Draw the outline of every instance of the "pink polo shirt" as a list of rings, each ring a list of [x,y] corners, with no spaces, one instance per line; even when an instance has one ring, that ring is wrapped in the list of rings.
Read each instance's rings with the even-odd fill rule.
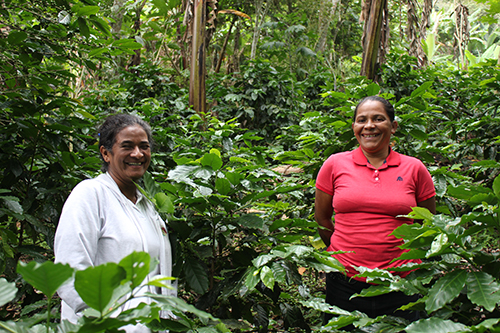
[[[390,235],[396,228],[404,223],[412,223],[412,219],[396,218],[396,216],[408,214],[418,203],[428,199],[435,195],[435,188],[429,172],[420,160],[391,151],[385,162],[380,168],[376,169],[369,164],[361,149],[358,148],[352,151],[339,153],[330,156],[321,167],[316,182],[316,187],[320,190],[333,196],[332,206],[335,212],[335,228],[328,251],[352,251],[354,252],[334,255],[346,267],[348,277],[358,273],[352,266],[361,266],[381,269],[398,266],[411,262],[421,262],[417,260],[399,260],[391,263],[392,260],[400,256],[404,251],[398,247],[403,241]],[[409,272],[402,272],[397,274],[405,277]],[[356,278],[362,282],[365,278]]]

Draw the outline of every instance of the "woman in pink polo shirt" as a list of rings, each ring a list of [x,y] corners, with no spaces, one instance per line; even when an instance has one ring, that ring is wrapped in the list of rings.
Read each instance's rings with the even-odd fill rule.
[[[401,291],[373,297],[359,297],[348,300],[353,295],[370,286],[364,278],[356,277],[357,272],[355,268],[360,266],[382,269],[420,261],[406,260],[392,261],[404,252],[398,247],[403,241],[390,235],[394,229],[405,223],[412,223],[411,219],[397,218],[398,215],[407,215],[414,206],[425,207],[435,214],[435,188],[431,177],[425,166],[418,159],[400,154],[390,148],[391,135],[396,131],[398,124],[394,119],[394,107],[386,100],[377,96],[371,96],[362,100],[355,109],[352,127],[359,146],[356,150],[331,155],[325,162],[319,172],[316,183],[315,210],[315,219],[320,226],[319,233],[329,251],[351,251],[347,253],[334,255],[346,268],[347,274],[331,273],[327,274],[327,302],[349,311],[359,310],[372,318],[381,315],[393,315],[405,318],[411,321],[418,319],[418,313],[395,311],[401,306],[418,299],[418,295],[406,296]],[[331,220],[335,211],[335,226]],[[402,272],[397,274],[404,276],[409,273]],[[327,315],[325,319],[328,320],[332,317]]]

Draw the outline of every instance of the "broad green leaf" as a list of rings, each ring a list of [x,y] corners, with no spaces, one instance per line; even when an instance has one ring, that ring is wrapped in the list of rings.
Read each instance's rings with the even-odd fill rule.
[[[112,297],[115,289],[120,285],[121,281],[127,277],[127,273],[124,268],[115,263],[110,263],[105,264],[93,267],[90,267],[82,271],[77,271],[75,275],[75,288],[82,299],[88,306],[102,313],[106,308]]]
[[[19,202],[17,201],[20,200],[16,197],[13,197],[10,196],[6,197],[0,197],[1,200],[2,198],[3,203],[6,207],[8,209],[13,212],[17,214],[23,214],[23,209]]]
[[[9,321],[0,321],[0,331],[2,332],[17,333],[34,333],[30,323],[29,322]],[[48,330],[44,326],[44,333]]]
[[[324,268],[322,269],[328,272],[333,271],[344,272],[345,268],[338,260],[330,255],[326,256],[319,254],[321,253],[314,252],[313,255],[316,260],[323,265],[324,265],[330,268],[328,269]]]
[[[136,42],[135,39],[118,39],[120,40],[115,40],[111,45],[111,46],[116,47],[123,50],[124,49],[130,49],[132,50],[141,49],[142,45],[141,44]]]
[[[415,97],[423,94],[431,87],[433,83],[432,81],[427,81],[429,82],[424,82],[421,86],[416,89],[411,93],[411,97],[413,98]]]
[[[90,32],[89,28],[85,19],[81,17],[80,16],[77,20],[78,25],[80,30],[80,33],[87,38],[90,37]]]
[[[500,322],[500,318],[489,318],[491,319],[487,319],[480,323],[476,325],[472,326],[473,330],[477,330],[479,332],[490,332],[486,330],[490,330]]]
[[[426,133],[419,129],[411,129],[409,133],[414,138],[422,141],[426,141],[428,137],[428,136]]]
[[[285,280],[287,275],[285,267],[283,266],[283,262],[279,261],[277,262],[273,262],[271,266],[271,269],[273,273],[273,275],[275,279],[278,283],[285,283]]]
[[[260,255],[256,258],[252,260],[252,262],[256,268],[260,268],[262,266],[266,264],[275,258],[276,258],[276,256],[271,254],[262,254],[264,255]]]
[[[462,185],[454,187],[450,185],[447,189],[447,194],[455,198],[467,200],[471,198],[471,197],[480,193],[491,193],[491,190],[487,188],[480,186],[474,186],[470,185],[468,186]]]
[[[286,250],[286,256],[287,258],[293,255],[297,256],[299,258],[310,255],[314,252],[314,249],[311,247],[300,245],[290,245]]]
[[[149,273],[150,269],[150,263],[151,259],[149,254],[145,252],[133,252],[129,255],[128,255],[121,260],[119,264],[126,272],[126,279],[131,282],[131,288],[133,289],[140,285],[144,280]]]
[[[54,262],[48,261],[41,264],[34,261],[32,261],[26,264],[20,261],[17,267],[17,272],[22,275],[24,280],[30,284],[35,288],[43,292],[48,297],[52,297],[60,286],[73,276],[74,269],[69,266],[60,263],[56,264]]]
[[[348,316],[352,314],[351,313],[336,306],[333,306],[327,303],[326,303],[324,299],[314,298],[314,299],[306,301],[300,301],[301,304],[306,307],[322,312],[338,315],[344,315]]]
[[[496,196],[500,201],[500,175],[494,179],[494,180],[492,188]]]
[[[264,285],[269,288],[269,289],[274,290],[275,280],[274,275],[271,269],[267,266],[263,266],[260,272],[260,278]]]
[[[256,229],[262,229],[264,225],[264,222],[262,218],[255,214],[244,214],[237,220],[238,224],[245,228]]]
[[[438,280],[432,287],[429,291],[428,296],[425,302],[426,310],[430,313],[442,308],[446,304],[450,302],[454,299],[459,296],[461,292],[465,285],[466,279],[466,272],[463,270],[457,270],[445,275]]]
[[[366,90],[367,94],[367,96],[372,96],[377,95],[380,91],[380,87],[377,83],[373,82],[371,84],[367,86]]]
[[[0,307],[13,300],[17,292],[17,290],[16,286],[14,282],[9,282],[5,279],[4,278],[0,278]]]
[[[154,0],[152,1],[154,5],[158,10],[160,15],[165,16],[167,16],[169,10],[166,4],[166,1],[164,0]]]
[[[184,261],[183,268],[185,274],[186,280],[190,287],[196,292],[200,294],[204,294],[208,289],[209,285],[209,281],[206,269],[194,258],[188,258]]]
[[[259,269],[255,267],[249,267],[249,268],[246,273],[244,284],[248,290],[253,290],[256,286],[260,280],[260,269]]]
[[[74,6],[75,8],[75,14],[79,15],[80,16],[85,16],[94,15],[98,13],[100,9],[100,7],[98,6]]]
[[[239,185],[242,179],[244,179],[244,176],[239,173],[233,172],[228,172],[224,175],[226,175],[226,177],[230,182],[233,186],[235,186]]]
[[[440,235],[436,236],[431,245],[431,247],[427,253],[426,252],[426,257],[428,258],[439,253],[448,243],[448,236],[445,234],[438,234]]]
[[[216,189],[220,194],[225,195],[229,194],[229,193],[231,190],[231,184],[227,179],[223,178],[218,178],[216,181],[215,185]]]
[[[450,320],[446,320],[435,317],[426,319],[420,320],[411,324],[405,328],[405,333],[451,333],[456,332],[467,331],[467,326],[460,323],[456,323]]]
[[[160,213],[164,213],[173,214],[175,210],[174,206],[171,200],[165,193],[161,192],[155,195],[154,200],[155,198],[157,208]]]
[[[221,157],[216,154],[212,153],[208,153],[203,156],[201,160],[201,164],[204,166],[208,166],[210,167],[214,170],[218,170],[222,167],[223,163]]]
[[[183,179],[187,179],[194,171],[194,170],[198,168],[197,166],[187,165],[180,165],[171,170],[168,173],[168,178],[169,180],[182,181]]]
[[[483,306],[486,310],[490,312],[494,310],[497,303],[500,302],[500,293],[498,292],[500,289],[500,284],[490,275],[484,272],[480,272],[472,271],[467,274],[467,295],[470,301],[476,305]]]
[[[93,57],[98,56],[106,52],[108,52],[108,49],[106,48],[98,48],[96,49],[92,49],[88,54],[89,57]]]
[[[8,42],[12,45],[16,45],[22,43],[28,36],[26,32],[22,31],[12,30],[9,34],[7,38]]]

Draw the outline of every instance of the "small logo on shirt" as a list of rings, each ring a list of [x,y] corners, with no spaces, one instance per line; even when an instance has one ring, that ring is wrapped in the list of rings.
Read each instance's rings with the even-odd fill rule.
[[[403,178],[400,176],[398,176],[397,181],[403,181]]]

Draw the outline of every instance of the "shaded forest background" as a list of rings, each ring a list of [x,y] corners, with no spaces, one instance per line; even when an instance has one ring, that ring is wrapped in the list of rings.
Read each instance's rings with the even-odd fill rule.
[[[500,32],[498,22],[499,2],[333,1],[222,1],[155,0],[129,1],[4,0],[0,4],[0,162],[2,173],[0,177],[0,331],[113,331],[125,323],[143,322],[156,329],[205,332],[336,331],[353,322],[360,330],[392,332],[500,332],[500,265],[498,258],[500,180],[499,176]],[[73,275],[51,265],[54,233],[64,200],[77,183],[100,173],[96,127],[109,113],[132,112],[150,122],[156,139],[152,165],[142,185],[168,222],[175,247],[175,276],[179,278],[180,301],[158,300],[161,308],[174,311],[180,319],[176,322],[158,320],[155,306],[112,320],[105,309],[89,314],[87,323],[74,327],[58,326],[58,299],[48,277]],[[362,97],[378,94],[394,102],[400,127],[393,140],[396,151],[422,159],[433,176],[438,196],[438,216],[417,210],[412,213],[423,222],[394,232],[411,250],[408,255],[425,261],[404,280],[380,270],[363,270],[369,281],[380,284],[364,296],[396,290],[424,296],[408,308],[422,310],[423,318],[413,325],[392,317],[368,318],[363,314],[328,308],[323,301],[324,273],[344,269],[324,251],[313,217],[314,179],[322,163],[330,154],[356,147],[351,128],[352,110]],[[337,318],[327,326],[321,323],[321,311],[332,311]],[[32,263],[27,269],[18,263]],[[116,286],[108,286],[110,296]]]

